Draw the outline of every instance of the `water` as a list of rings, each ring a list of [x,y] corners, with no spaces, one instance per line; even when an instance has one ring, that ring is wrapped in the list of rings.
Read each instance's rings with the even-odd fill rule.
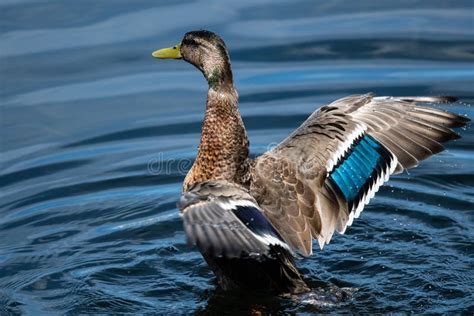
[[[0,313],[57,314],[135,312],[180,313],[308,313],[324,311],[356,313],[410,311],[421,313],[474,312],[474,242],[474,158],[474,133],[470,127],[460,130],[463,138],[447,145],[447,151],[422,163],[420,167],[390,180],[345,235],[336,235],[330,245],[298,263],[309,284],[318,290],[319,296],[287,298],[241,293],[224,293],[217,289],[212,275],[196,250],[188,248],[175,204],[198,143],[207,87],[200,73],[184,62],[155,60],[149,55],[153,50],[177,43],[186,31],[205,27],[221,34],[230,48],[243,117],[251,140],[251,152],[258,155],[283,138],[316,108],[345,95],[372,91],[380,95],[457,95],[463,99],[459,104],[439,106],[474,118],[474,75],[473,10],[471,1],[400,1],[376,5],[371,1],[356,2],[329,1],[316,5],[311,1],[267,1],[257,5],[252,1],[218,1],[175,4],[152,1],[63,1],[4,0],[0,5],[1,106],[0,243]],[[320,297],[336,288],[347,288],[346,298],[336,302]]]

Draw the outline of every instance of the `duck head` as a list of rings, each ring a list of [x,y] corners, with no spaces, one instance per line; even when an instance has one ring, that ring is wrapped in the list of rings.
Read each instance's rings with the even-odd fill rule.
[[[216,89],[222,87],[233,85],[232,73],[229,56],[225,43],[218,35],[212,32],[204,30],[187,32],[180,43],[172,47],[158,50],[152,53],[153,57],[161,59],[183,59],[196,67],[203,73],[209,84],[210,88]]]

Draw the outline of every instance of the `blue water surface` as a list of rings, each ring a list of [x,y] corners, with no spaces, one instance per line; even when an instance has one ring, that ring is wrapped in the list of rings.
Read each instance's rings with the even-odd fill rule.
[[[472,1],[289,1],[212,1],[92,0],[70,1],[6,0],[0,1],[0,314],[156,313],[161,314],[199,313],[204,314],[309,314],[317,312],[362,313],[416,312],[427,313],[474,312],[474,133],[470,126],[460,129],[461,139],[448,144],[444,152],[421,163],[418,168],[392,178],[344,235],[338,235],[321,251],[314,245],[314,255],[297,262],[312,287],[332,294],[332,288],[345,289],[347,297],[339,300],[272,296],[220,291],[209,269],[196,249],[188,248],[176,205],[185,173],[195,157],[205,105],[207,85],[200,72],[182,61],[157,61],[150,56],[153,50],[178,43],[186,31],[204,28],[220,33],[230,49],[236,85],[240,96],[240,109],[251,140],[251,150],[256,156],[283,139],[315,109],[345,95],[370,92],[380,95],[456,95],[462,99],[458,104],[434,106],[474,118],[474,11]]]

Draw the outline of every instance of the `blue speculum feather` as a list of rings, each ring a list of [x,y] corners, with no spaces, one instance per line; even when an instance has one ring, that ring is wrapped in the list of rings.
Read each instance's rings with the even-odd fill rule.
[[[333,170],[328,178],[337,186],[347,202],[354,202],[359,197],[368,183],[375,180],[374,176],[390,162],[390,156],[387,155],[387,150],[382,146],[373,138],[369,135],[365,135],[351,147],[351,149]]]
[[[248,206],[238,206],[232,210],[237,217],[252,231],[257,234],[262,235],[270,235],[279,239],[283,241],[283,240],[279,234],[261,212],[261,211],[254,207]]]

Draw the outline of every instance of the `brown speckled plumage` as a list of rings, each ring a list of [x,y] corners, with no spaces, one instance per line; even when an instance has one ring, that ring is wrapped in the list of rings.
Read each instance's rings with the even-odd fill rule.
[[[205,116],[203,121],[201,139],[196,160],[186,177],[183,184],[183,191],[187,190],[193,183],[209,180],[227,180],[244,185],[249,186],[248,161],[248,140],[243,122],[238,109],[238,95],[234,87],[231,66],[228,52],[222,39],[213,33],[205,31],[188,32],[182,40],[181,53],[184,59],[197,67],[202,72],[209,84]]]
[[[209,180],[227,180],[236,183],[248,186],[248,149],[249,143],[243,123],[237,107],[237,95],[233,87],[229,86],[222,92],[218,92],[211,88],[208,93],[207,106],[202,129],[201,141],[199,147],[196,159],[191,169],[184,180],[183,189],[185,192],[193,183]]]
[[[312,254],[312,240],[316,238],[321,248],[330,241],[335,231],[343,233],[390,175],[414,167],[422,160],[443,150],[441,143],[460,137],[451,128],[464,126],[470,119],[444,111],[419,105],[425,102],[455,102],[453,97],[376,97],[372,94],[350,96],[336,101],[315,111],[302,125],[276,147],[253,160],[248,157],[249,141],[237,106],[238,97],[233,84],[229,55],[223,41],[214,33],[206,31],[187,32],[181,43],[180,50],[182,58],[195,66],[203,73],[209,84],[207,104],[198,153],[194,164],[184,180],[182,196],[179,203],[188,237],[199,249],[217,276],[222,288],[247,287],[294,293],[308,290],[293,262],[294,253],[306,255]],[[363,138],[375,144],[378,157],[373,166],[368,167],[370,153],[361,148],[359,156],[353,158],[361,170],[352,172],[346,186],[355,186],[360,179],[364,181],[357,191],[356,199],[349,200],[330,176],[349,156]],[[362,178],[363,170],[369,170],[368,176]]]

